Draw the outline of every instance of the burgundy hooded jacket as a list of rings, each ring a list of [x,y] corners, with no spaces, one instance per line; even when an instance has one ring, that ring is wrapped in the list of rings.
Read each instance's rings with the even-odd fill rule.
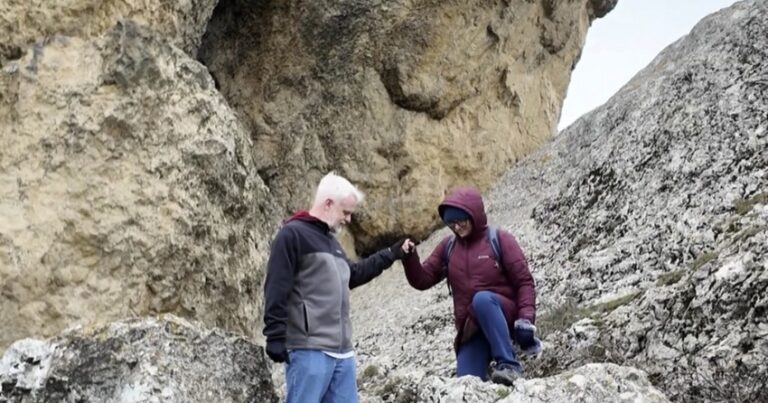
[[[453,294],[455,327],[457,331],[455,347],[466,341],[476,332],[478,328],[471,305],[475,293],[485,290],[493,292],[499,296],[506,320],[511,330],[516,319],[527,319],[535,324],[535,285],[524,255],[515,238],[509,232],[499,229],[498,238],[504,263],[499,268],[487,233],[487,219],[482,198],[478,190],[471,187],[459,187],[452,191],[438,207],[440,214],[446,206],[460,207],[471,216],[473,224],[472,232],[465,238],[456,237],[450,256],[447,277]],[[444,254],[450,237],[445,237],[423,263],[416,252],[411,254],[403,260],[407,281],[416,289],[425,290],[440,282],[446,276]]]

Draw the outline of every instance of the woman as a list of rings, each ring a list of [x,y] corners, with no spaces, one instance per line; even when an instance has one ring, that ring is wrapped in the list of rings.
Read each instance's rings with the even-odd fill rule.
[[[454,345],[457,355],[457,376],[473,375],[487,381],[489,371],[492,382],[509,385],[522,376],[522,369],[512,346],[510,334],[514,336],[516,342],[526,351],[535,352],[540,350],[540,342],[535,336],[535,285],[524,255],[512,234],[505,231],[498,231],[498,257],[492,245],[483,201],[479,191],[472,187],[460,187],[452,191],[438,207],[439,215],[455,235],[444,238],[427,259],[422,264],[417,252],[407,255],[403,262],[407,279],[411,286],[420,290],[428,289],[446,278],[453,297],[455,326],[457,331]]]

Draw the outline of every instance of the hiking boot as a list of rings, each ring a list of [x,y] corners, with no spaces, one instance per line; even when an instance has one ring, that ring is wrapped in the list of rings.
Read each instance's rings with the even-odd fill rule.
[[[508,386],[513,386],[514,382],[518,379],[522,379],[523,377],[522,371],[516,367],[512,364],[506,363],[496,363],[491,369],[490,374],[490,378],[492,382]]]

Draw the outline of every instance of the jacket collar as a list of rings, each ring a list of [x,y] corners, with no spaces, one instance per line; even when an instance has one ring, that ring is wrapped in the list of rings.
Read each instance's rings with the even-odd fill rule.
[[[313,225],[317,227],[325,232],[331,232],[331,229],[328,224],[316,217],[311,215],[307,210],[300,210],[295,212],[282,223],[286,224],[292,221],[301,221],[306,222]]]

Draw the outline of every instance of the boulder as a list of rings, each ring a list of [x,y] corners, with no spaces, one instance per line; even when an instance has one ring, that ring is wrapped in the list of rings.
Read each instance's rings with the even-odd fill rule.
[[[272,195],[256,172],[249,136],[219,93],[205,67],[143,27],[124,21],[97,39],[56,36],[31,48],[21,60],[7,64],[0,72],[0,277],[0,351],[11,341],[30,336],[48,337],[77,322],[110,321],[127,316],[169,312],[251,336],[260,331],[263,267],[276,220]]]
[[[167,403],[182,402],[278,402],[263,349],[240,337],[215,328],[211,329],[171,315],[125,320],[90,328],[76,327],[48,340],[22,339],[13,344],[0,359],[0,402],[163,402]]]

